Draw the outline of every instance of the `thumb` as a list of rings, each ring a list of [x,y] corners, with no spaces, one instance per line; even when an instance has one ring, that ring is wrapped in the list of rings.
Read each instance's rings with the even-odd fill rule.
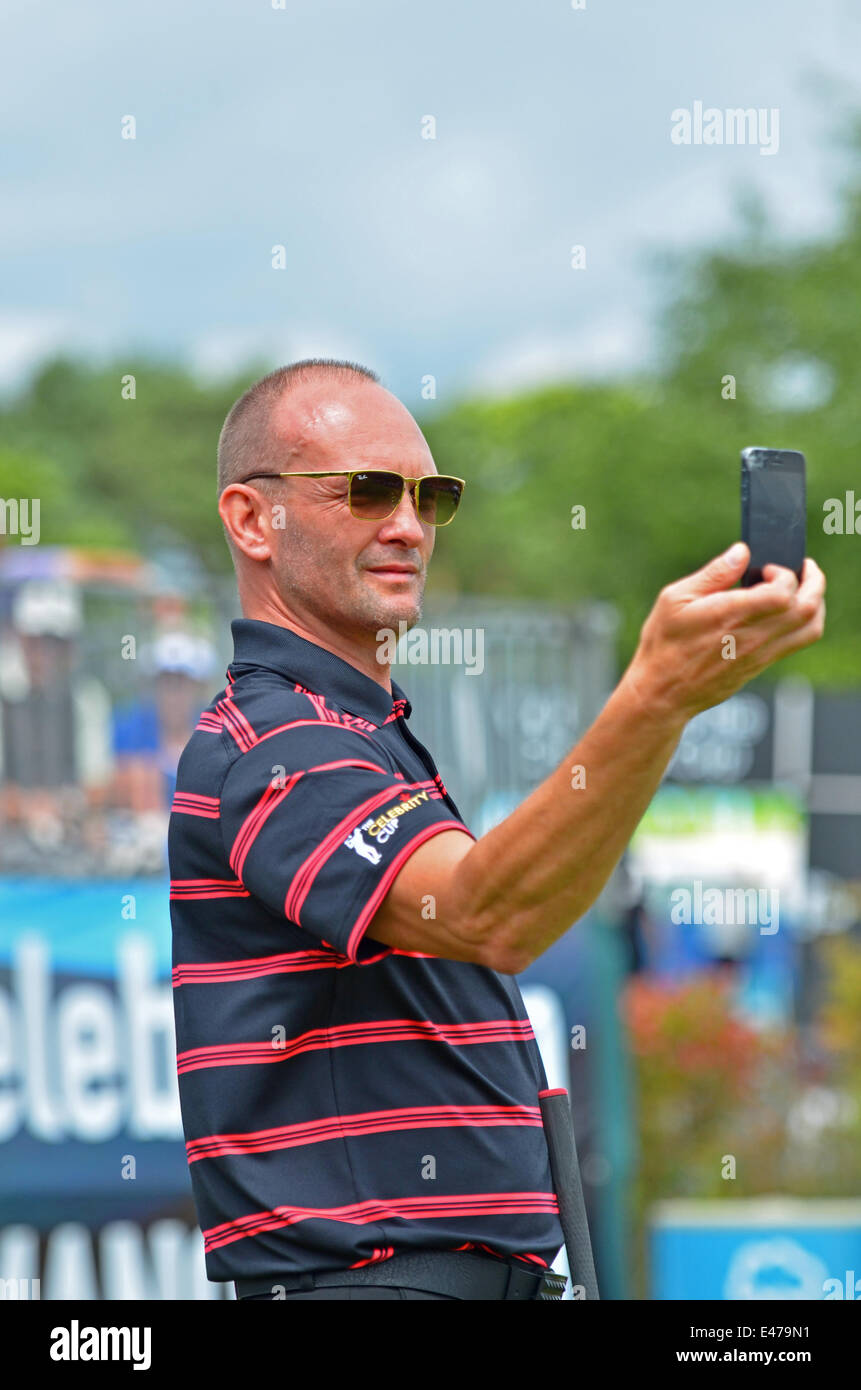
[[[697,597],[724,590],[730,587],[740,578],[747,566],[749,555],[749,549],[745,542],[736,542],[726,551],[715,557],[698,570],[682,579],[681,585],[690,597]]]

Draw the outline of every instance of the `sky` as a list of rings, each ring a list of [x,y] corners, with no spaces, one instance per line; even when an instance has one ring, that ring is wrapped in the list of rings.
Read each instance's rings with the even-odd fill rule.
[[[733,0],[695,4],[685,0],[248,0],[150,0],[143,6],[108,0],[5,0],[0,241],[0,391],[18,391],[45,357],[61,350],[100,361],[119,356],[128,372],[146,354],[181,362],[204,381],[231,374],[252,360],[268,369],[307,356],[346,357],[372,367],[410,407],[422,403],[422,386],[432,377],[437,409],[473,394],[499,395],[553,381],[611,377],[656,366],[655,319],[667,287],[655,258],[708,245],[730,246],[739,231],[738,192],[745,187],[760,194],[781,236],[801,241],[833,232],[848,155],[837,137],[861,76],[861,6],[854,0]],[[755,143],[676,143],[679,110],[742,108],[763,113]],[[283,247],[283,269],[273,266],[273,247]]]

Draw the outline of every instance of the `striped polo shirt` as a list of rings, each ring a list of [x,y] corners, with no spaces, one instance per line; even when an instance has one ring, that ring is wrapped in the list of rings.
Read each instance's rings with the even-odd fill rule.
[[[372,938],[372,917],[407,857],[431,836],[452,828],[468,831],[429,754],[408,728],[411,703],[393,680],[392,693],[342,659],[284,627],[244,618],[233,623],[234,652],[225,687],[203,713],[180,761],[169,830],[173,971],[179,1090],[190,1175],[211,1281],[290,1275],[364,1266],[413,1249],[476,1250],[542,1267],[552,1263],[563,1242],[538,1098],[548,1081],[516,980],[479,965],[388,947]],[[430,895],[415,907],[432,922],[434,906]]]

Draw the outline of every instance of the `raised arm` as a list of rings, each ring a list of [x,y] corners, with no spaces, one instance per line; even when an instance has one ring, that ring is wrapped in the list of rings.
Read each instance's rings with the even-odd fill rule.
[[[587,911],[603,888],[657,788],[689,718],[728,697],[773,662],[816,641],[823,633],[825,576],[808,557],[800,586],[791,570],[766,566],[764,583],[745,589],[732,589],[747,565],[748,549],[742,543],[735,559],[730,551],[661,591],[642,629],[636,654],[597,719],[562,762],[506,819],[475,842],[459,831],[443,832],[422,844],[404,864],[367,929],[367,936],[398,948],[484,964],[503,973],[518,973],[539,956]]]

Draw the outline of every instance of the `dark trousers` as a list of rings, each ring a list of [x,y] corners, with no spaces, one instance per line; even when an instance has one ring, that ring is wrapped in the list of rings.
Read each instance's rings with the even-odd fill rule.
[[[283,1294],[281,1298],[295,1300],[432,1300],[459,1301],[451,1296],[398,1287],[359,1285],[324,1287],[305,1292],[291,1292]],[[273,1294],[256,1294],[239,1301],[281,1301]]]

